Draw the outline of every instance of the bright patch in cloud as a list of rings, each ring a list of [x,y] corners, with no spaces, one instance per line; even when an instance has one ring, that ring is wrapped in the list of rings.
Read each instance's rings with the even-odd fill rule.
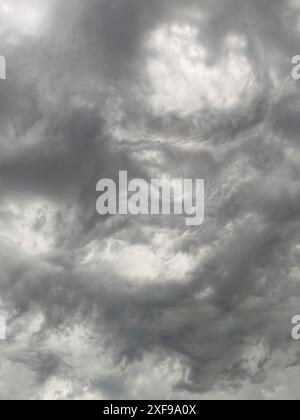
[[[5,214],[2,214],[2,220],[0,220],[0,232],[1,236],[10,240],[21,247],[23,251],[32,255],[37,255],[45,253],[49,251],[53,245],[54,235],[54,218],[56,210],[52,204],[36,200],[36,202],[28,203],[12,203],[8,206]]]
[[[201,109],[206,106],[217,108],[226,108],[238,105],[249,83],[254,81],[251,66],[243,52],[246,43],[244,39],[234,36],[229,37],[227,45],[227,53],[215,63],[211,65],[207,63],[206,49],[199,44],[197,31],[191,27],[174,25],[161,27],[153,32],[147,43],[150,54],[148,61],[147,70],[152,86],[151,104],[157,113],[177,112],[181,114],[186,115]]]
[[[4,22],[3,30],[9,31],[10,41],[17,41],[14,37],[15,35],[32,36],[39,34],[46,15],[46,2],[41,0],[0,0],[0,15]]]
[[[90,245],[85,258],[83,264],[90,267],[96,264],[100,264],[102,268],[106,267],[109,271],[113,271],[117,276],[133,282],[146,282],[183,281],[185,278],[188,282],[188,273],[195,268],[198,260],[197,256],[175,251],[176,240],[171,234],[163,233],[153,234],[153,238],[150,244],[139,244],[133,245],[123,240],[113,239],[108,241],[105,247],[101,246],[101,249],[94,243]]]

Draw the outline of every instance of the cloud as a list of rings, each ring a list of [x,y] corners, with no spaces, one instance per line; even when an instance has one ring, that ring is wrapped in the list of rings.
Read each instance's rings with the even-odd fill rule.
[[[7,80],[0,81],[0,265],[0,313],[6,315],[8,336],[1,352],[0,397],[77,399],[82,398],[247,398],[251,399],[298,398],[299,347],[290,337],[292,316],[299,312],[299,214],[298,85],[290,77],[290,58],[299,52],[299,9],[297,2],[272,0],[242,1],[110,0],[25,1],[0,0],[1,52],[7,59]],[[99,217],[96,212],[96,183],[101,178],[117,178],[119,170],[127,170],[130,178],[206,178],[206,217],[203,226],[187,228],[181,217]]]

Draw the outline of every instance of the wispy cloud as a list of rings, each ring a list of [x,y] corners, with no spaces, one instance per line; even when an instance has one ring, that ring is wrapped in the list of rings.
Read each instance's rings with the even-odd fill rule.
[[[7,80],[0,80],[0,302],[7,321],[7,340],[0,344],[1,377],[0,398],[41,398],[299,398],[299,344],[291,339],[291,318],[300,311],[299,280],[299,150],[298,145],[299,83],[291,78],[291,58],[299,53],[299,2],[284,0],[151,0],[65,0],[42,0],[10,1],[0,0],[0,52],[7,62]],[[127,170],[129,178],[181,178],[206,180],[206,216],[204,225],[188,228],[181,217],[133,216],[98,217],[96,210],[96,182],[102,178],[116,179],[121,170]]]

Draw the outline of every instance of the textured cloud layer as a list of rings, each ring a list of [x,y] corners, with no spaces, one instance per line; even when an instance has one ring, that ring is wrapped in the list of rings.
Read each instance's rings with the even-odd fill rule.
[[[75,0],[0,0],[0,52],[7,59],[7,80],[0,82],[0,310],[7,319],[7,341],[0,343],[0,398],[283,398],[299,398],[299,380],[300,346],[290,338],[291,318],[300,311],[299,150],[299,84],[291,79],[291,57],[298,53],[300,37],[299,2],[286,0]],[[131,178],[178,177],[206,179],[206,218],[203,226],[187,228],[182,217],[99,217],[96,212],[96,182],[103,177],[116,179],[120,170],[127,170]]]

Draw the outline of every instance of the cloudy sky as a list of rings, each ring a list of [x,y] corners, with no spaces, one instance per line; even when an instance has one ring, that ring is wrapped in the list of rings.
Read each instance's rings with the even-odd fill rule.
[[[291,57],[300,53],[300,1],[292,0],[0,0],[0,53],[7,59],[7,80],[0,80],[0,312],[7,319],[7,341],[0,341],[0,398],[37,399],[190,399],[253,399],[300,398],[300,343],[291,340],[291,318],[300,312],[300,202],[299,95],[300,83],[291,79]],[[206,219],[202,226],[186,227],[183,217],[124,216],[100,217],[96,212],[96,182],[102,178],[116,179],[120,170],[127,170],[130,178],[197,178],[206,180]]]

